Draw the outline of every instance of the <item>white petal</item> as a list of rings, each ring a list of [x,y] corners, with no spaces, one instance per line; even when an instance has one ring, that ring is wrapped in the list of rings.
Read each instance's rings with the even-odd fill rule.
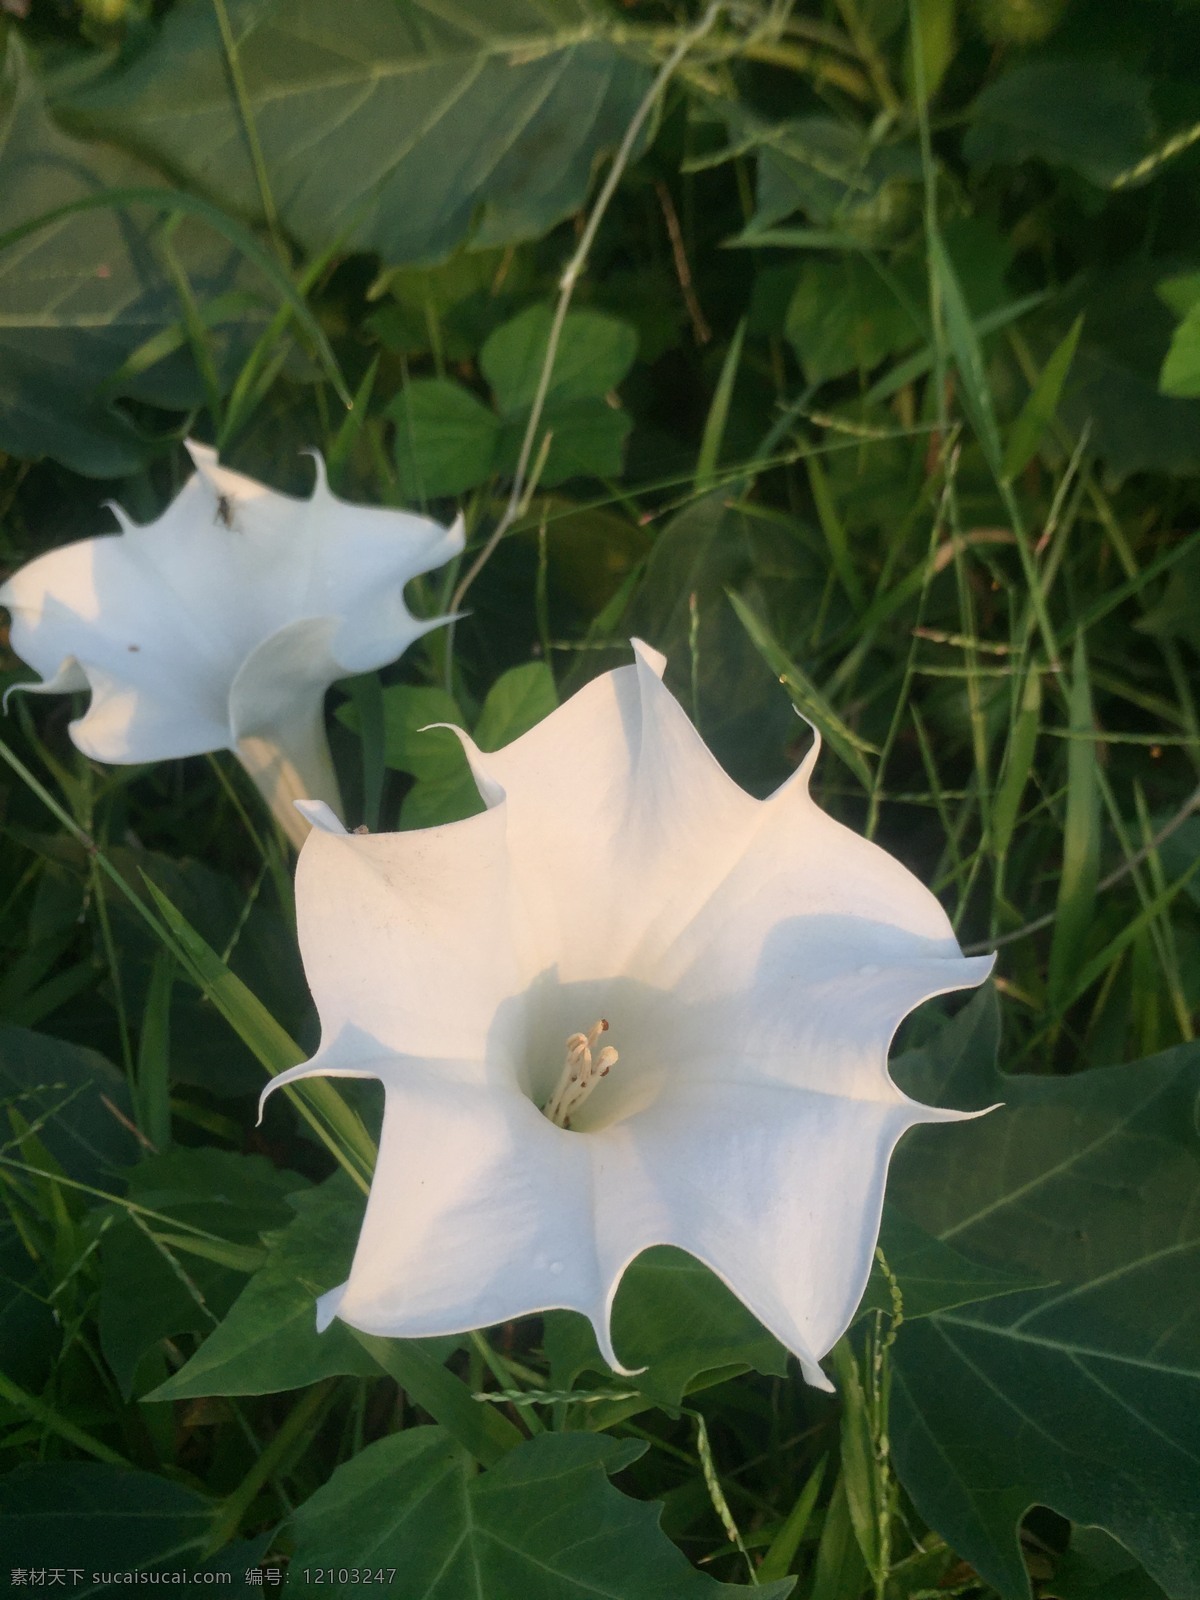
[[[350,1028],[369,1057],[389,1052],[464,1064],[457,1070],[483,1082],[489,1072],[515,1072],[504,1028],[519,1023],[519,1007],[501,1015],[503,1002],[525,989],[529,973],[514,936],[509,856],[502,808],[437,829],[378,835],[336,835],[314,830],[301,853],[296,880],[298,930],[306,973],[321,1020],[324,1052]]]
[[[531,922],[539,934],[540,967],[555,967],[563,983],[634,972],[653,982],[649,953],[665,948],[704,903],[710,887],[755,821],[761,806],[727,778],[657,675],[663,658],[636,644],[637,662],[594,680],[542,723],[498,752],[484,754],[465,741],[481,793],[505,794],[509,848]]]
[[[336,1295],[336,1315],[366,1332],[406,1338],[465,1331],[552,1307],[567,1307],[594,1315],[605,1290],[590,1242],[593,1236],[591,1174],[583,1141],[554,1127],[519,1093],[447,1082],[439,1073],[410,1070],[401,1079],[391,1072],[377,1169],[350,1278]]]
[[[849,1324],[865,1287],[877,1236],[888,1160],[899,1136],[921,1116],[904,1105],[869,1104],[778,1086],[704,1084],[668,1107],[665,1103],[602,1134],[578,1136],[596,1149],[600,1271],[612,1280],[634,1253],[657,1243],[677,1245],[710,1266],[776,1337],[801,1360],[810,1383],[821,1381],[817,1364]]]
[[[53,674],[39,682],[20,682],[9,685],[4,692],[2,703],[3,709],[7,712],[9,697],[16,693],[48,694],[86,691],[89,686],[87,676],[74,656],[67,656]]]

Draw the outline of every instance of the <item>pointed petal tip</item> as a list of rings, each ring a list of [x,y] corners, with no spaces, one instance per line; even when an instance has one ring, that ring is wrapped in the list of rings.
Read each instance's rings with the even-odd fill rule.
[[[315,1306],[315,1321],[318,1334],[323,1333],[337,1317],[347,1286],[345,1283],[319,1296]]]
[[[293,802],[294,809],[310,823],[314,830],[335,835],[346,835],[348,831],[329,804],[321,800],[298,799]]]
[[[191,458],[196,469],[202,472],[207,469],[216,466],[219,458],[216,450],[195,440],[189,438],[184,440],[184,446]]]
[[[658,679],[662,680],[668,657],[634,636],[630,641],[637,663],[652,672]]]
[[[834,1384],[819,1365],[806,1356],[798,1354],[797,1358],[800,1365],[802,1375],[807,1383],[812,1387],[827,1393],[836,1393],[836,1389]]]

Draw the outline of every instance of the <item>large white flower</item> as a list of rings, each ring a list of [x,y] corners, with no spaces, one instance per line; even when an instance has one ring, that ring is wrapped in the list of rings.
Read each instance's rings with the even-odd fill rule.
[[[465,821],[409,833],[351,836],[317,805],[295,884],[302,952],[323,1028],[320,1052],[270,1086],[311,1074],[380,1078],[387,1094],[378,1164],[349,1281],[319,1301],[319,1325],[335,1316],[376,1335],[411,1336],[455,1333],[556,1306],[586,1313],[609,1363],[621,1370],[608,1333],[613,1295],[629,1261],[652,1244],[677,1245],[707,1263],[798,1358],[809,1381],[828,1388],[817,1362],[849,1324],[868,1278],[891,1150],[908,1127],[959,1116],[913,1103],[888,1078],[887,1051],[898,1022],[925,998],[982,981],[991,959],[964,959],[937,900],[895,859],[823,814],[807,791],[816,751],[766,802],[750,798],[723,773],[660,678],[663,658],[635,643],[636,663],[599,677],[529,733],[492,755],[463,740],[487,810]]]
[[[440,565],[464,547],[461,521],[448,529],[422,516],[347,504],[329,490],[320,456],[312,498],[300,501],[219,466],[213,450],[188,443],[197,470],[159,519],[141,527],[112,505],[122,531],[65,545],[31,561],[0,587],[0,602],[12,612],[11,646],[45,681],[22,686],[40,694],[91,689],[91,706],[70,730],[81,751],[102,763],[141,763],[226,749],[236,752],[297,844],[309,830],[292,801],[315,797],[341,809],[322,717],[325,692],[336,679],[377,668],[397,658],[418,637],[447,619],[417,620],[407,609],[402,590],[411,577]]]

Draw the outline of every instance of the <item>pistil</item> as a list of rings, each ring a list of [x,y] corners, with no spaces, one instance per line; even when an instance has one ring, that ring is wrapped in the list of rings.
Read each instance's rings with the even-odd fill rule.
[[[573,1033],[567,1038],[565,1062],[555,1090],[543,1108],[544,1114],[557,1126],[569,1130],[571,1117],[620,1057],[614,1047],[606,1046],[593,1056],[593,1051],[600,1036],[609,1030],[607,1019],[600,1018],[587,1033]]]

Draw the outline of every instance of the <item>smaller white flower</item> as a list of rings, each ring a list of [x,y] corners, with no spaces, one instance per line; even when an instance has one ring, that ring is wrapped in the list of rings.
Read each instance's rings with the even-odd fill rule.
[[[309,830],[292,801],[313,797],[342,808],[324,731],[323,696],[335,680],[382,667],[447,618],[415,619],[404,602],[404,584],[461,552],[464,540],[461,518],[448,528],[419,515],[349,504],[331,493],[319,454],[314,492],[307,501],[284,495],[219,465],[214,450],[188,442],[196,472],[156,522],[138,526],[110,501],[122,531],[71,543],[29,562],[0,587],[0,603],[11,610],[11,648],[42,675],[44,682],[18,686],[38,694],[91,690],[91,705],[69,730],[78,749],[102,763],[135,764],[230,749],[250,773],[290,838],[300,844]]]

